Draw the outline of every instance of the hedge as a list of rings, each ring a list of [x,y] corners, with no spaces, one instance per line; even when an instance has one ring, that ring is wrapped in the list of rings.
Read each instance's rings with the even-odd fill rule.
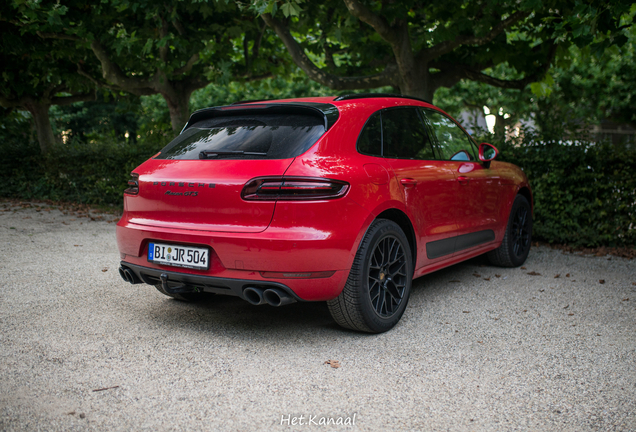
[[[632,246],[636,244],[636,152],[606,143],[574,142],[534,142],[518,145],[503,144],[500,160],[509,161],[521,167],[528,177],[533,191],[535,204],[534,215],[534,238],[552,243],[589,247],[604,246]]]

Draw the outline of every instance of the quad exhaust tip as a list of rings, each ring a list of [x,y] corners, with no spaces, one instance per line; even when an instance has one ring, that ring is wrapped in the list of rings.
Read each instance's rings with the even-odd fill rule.
[[[278,307],[294,303],[297,302],[293,297],[283,290],[276,288],[268,288],[264,290],[257,287],[248,287],[243,290],[243,298],[251,304],[256,306],[266,304],[276,307]],[[124,281],[133,284],[143,283],[132,270],[121,265],[118,269],[120,275]],[[166,282],[162,273],[162,282],[167,286],[167,275],[165,275]],[[184,287],[176,287],[180,289]],[[172,291],[175,289],[171,289],[168,291]]]
[[[296,302],[294,298],[284,291],[276,288],[269,288],[264,290],[256,287],[246,287],[243,292],[243,296],[245,300],[254,305],[259,305],[268,304],[271,306],[277,307],[287,305]]]

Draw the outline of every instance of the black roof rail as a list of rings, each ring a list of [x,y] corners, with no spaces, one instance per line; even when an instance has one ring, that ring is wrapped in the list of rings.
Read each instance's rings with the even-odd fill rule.
[[[255,102],[263,102],[272,100],[274,99],[255,99],[253,100],[242,100],[231,103],[231,105],[237,105]]]
[[[368,98],[383,97],[390,97],[410,99],[421,101],[425,102],[430,104],[431,102],[427,100],[421,98],[404,95],[397,94],[381,93],[362,93],[360,94],[349,94],[336,97],[333,101],[340,101],[347,100]]]

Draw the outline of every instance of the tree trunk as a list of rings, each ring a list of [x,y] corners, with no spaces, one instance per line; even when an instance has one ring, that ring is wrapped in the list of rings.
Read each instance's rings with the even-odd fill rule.
[[[189,100],[191,95],[191,91],[185,91],[178,89],[170,95],[163,93],[162,94],[168,105],[172,129],[176,133],[180,132],[188,121],[190,115],[189,106]]]
[[[400,69],[399,73],[399,77],[402,83],[400,87],[401,93],[404,95],[420,98],[432,103],[435,92],[440,86],[438,82],[435,81],[428,70],[428,65],[422,61],[423,64],[414,66],[414,70],[410,73],[403,73]]]
[[[437,89],[433,87],[427,72],[423,72],[419,77],[419,79],[414,79],[407,81],[406,77],[401,77],[405,83],[401,88],[401,91],[403,95],[420,98],[432,103],[433,101],[434,94]]]
[[[506,120],[503,116],[498,114],[499,113],[494,113],[495,115],[495,119],[496,119],[494,128],[495,136],[499,139],[505,139],[505,134]]]
[[[33,117],[35,123],[38,140],[42,154],[45,154],[49,152],[55,143],[55,139],[49,116],[49,112],[50,104],[44,103],[42,102],[30,101],[25,104],[25,106]]]

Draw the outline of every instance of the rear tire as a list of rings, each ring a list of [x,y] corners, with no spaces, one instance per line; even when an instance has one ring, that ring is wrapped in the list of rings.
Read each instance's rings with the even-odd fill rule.
[[[351,271],[342,293],[337,298],[327,302],[331,315],[340,326],[350,329],[372,333],[380,333],[388,331],[398,323],[407,305],[411,289],[413,270],[412,257],[408,241],[402,229],[394,222],[384,219],[378,219],[372,223],[360,245],[353,263]]]
[[[526,260],[531,247],[532,221],[531,207],[527,199],[522,195],[517,195],[513,204],[502,243],[499,248],[487,253],[487,258],[492,264],[503,267],[517,267],[523,264]]]
[[[163,288],[161,284],[156,284],[155,287],[158,291],[165,295],[173,298],[180,301],[189,302],[196,302],[208,299],[213,295],[212,293],[200,292],[185,293],[175,294],[166,292]]]

